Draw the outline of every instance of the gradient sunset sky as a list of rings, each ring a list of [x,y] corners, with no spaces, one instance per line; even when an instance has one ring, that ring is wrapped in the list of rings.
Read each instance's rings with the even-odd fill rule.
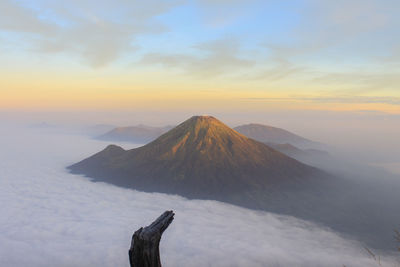
[[[172,110],[199,108],[218,110],[295,110],[374,111],[400,115],[400,0],[263,0],[171,0],[117,0],[113,1],[65,0],[0,0],[0,109],[25,110],[44,110],[97,109],[112,110],[123,109],[138,110],[150,107]]]

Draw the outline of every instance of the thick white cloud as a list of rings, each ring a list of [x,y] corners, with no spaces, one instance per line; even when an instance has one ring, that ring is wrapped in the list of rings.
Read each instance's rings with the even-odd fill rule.
[[[257,212],[214,201],[189,201],[181,197],[162,194],[153,194],[124,189],[102,183],[92,183],[86,178],[68,174],[64,167],[97,151],[106,145],[102,142],[89,140],[82,136],[44,133],[31,129],[5,129],[0,140],[0,233],[0,266],[128,266],[128,257],[127,253],[132,233],[141,226],[147,225],[166,209],[174,209],[176,218],[164,235],[161,245],[162,259],[164,266],[337,266],[376,266],[358,243],[345,240],[334,233],[312,224],[289,217],[263,212]]]

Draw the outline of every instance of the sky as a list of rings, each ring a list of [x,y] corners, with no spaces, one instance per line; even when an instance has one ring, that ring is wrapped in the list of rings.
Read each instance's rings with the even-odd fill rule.
[[[393,0],[98,0],[0,0],[0,128],[2,132],[0,158],[0,201],[10,204],[0,206],[0,265],[19,266],[60,266],[64,265],[107,266],[126,265],[127,250],[132,232],[151,221],[166,209],[174,209],[177,216],[163,238],[161,251],[165,266],[187,265],[187,258],[193,259],[192,264],[222,260],[218,265],[232,266],[236,263],[257,266],[266,261],[275,261],[283,266],[312,266],[317,260],[336,266],[375,266],[359,243],[345,238],[329,230],[297,219],[264,212],[256,212],[213,201],[189,201],[179,197],[139,192],[91,182],[85,178],[68,174],[64,167],[103,149],[106,143],[73,134],[51,134],[35,133],[33,129],[7,127],[22,117],[26,126],[45,121],[56,126],[80,121],[86,126],[101,123],[125,126],[141,123],[160,126],[177,124],[195,114],[211,114],[233,127],[243,123],[258,122],[284,128],[311,139],[339,147],[343,153],[398,170],[400,166],[400,38],[400,1]],[[211,241],[205,232],[219,237]],[[259,240],[260,232],[269,239]],[[227,229],[226,218],[232,219]]]
[[[105,110],[167,110],[171,111],[212,110],[216,112],[231,111],[298,111],[377,112],[394,115],[400,114],[400,2],[396,0],[263,0],[151,0],[147,1],[133,0],[98,1],[82,0],[0,0],[0,109],[32,111]]]

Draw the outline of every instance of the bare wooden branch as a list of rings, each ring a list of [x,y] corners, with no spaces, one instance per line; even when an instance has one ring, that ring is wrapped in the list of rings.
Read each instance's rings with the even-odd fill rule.
[[[394,230],[395,234],[395,239],[399,246],[397,248],[398,251],[400,251],[400,231],[398,230]]]
[[[142,227],[133,234],[132,239],[131,246],[129,252],[130,267],[161,267],[161,264],[159,252],[159,244],[161,237],[163,233],[171,223],[174,219],[174,215],[173,211],[165,211],[162,215],[155,220],[152,224],[146,227]]]

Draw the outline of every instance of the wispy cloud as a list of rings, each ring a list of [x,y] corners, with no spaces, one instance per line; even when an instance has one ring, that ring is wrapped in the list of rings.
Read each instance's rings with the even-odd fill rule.
[[[384,72],[380,71],[364,71],[366,72],[360,71],[353,72],[349,71],[350,72],[334,73],[336,72],[327,73],[317,76],[312,81],[323,85],[331,84],[335,84],[342,87],[346,87],[342,91],[357,93],[362,93],[387,90],[392,91],[397,91],[399,87],[400,83],[400,71],[388,71]]]
[[[202,17],[205,24],[214,28],[223,28],[228,26],[234,23],[239,19],[245,15],[249,15],[249,7],[253,7],[253,6],[264,2],[264,4],[269,1],[249,0],[197,0],[196,3],[202,13]]]
[[[339,104],[379,104],[400,105],[400,97],[382,96],[361,96],[353,95],[341,96],[337,96],[331,95],[333,96],[320,96],[316,97],[312,96],[299,96],[277,97],[255,97],[243,98],[244,100],[255,101],[278,102],[284,102],[299,101],[313,103],[330,104],[328,103]],[[375,109],[374,112],[378,112]]]
[[[258,69],[255,71],[249,72],[241,77],[249,80],[262,80],[266,82],[272,82],[279,81],[285,79],[291,78],[297,75],[302,75],[310,71],[307,67],[303,66],[297,65],[282,57],[271,56],[262,62],[258,62]]]
[[[239,42],[236,39],[228,38],[205,43],[201,43],[193,46],[193,48],[198,51],[194,54],[172,54],[150,53],[145,55],[140,62],[140,64],[151,65],[160,65],[169,68],[177,69],[188,75],[190,75],[202,78],[207,77],[215,77],[223,75],[232,75],[239,71],[250,68],[255,64],[255,61],[241,56],[241,51]]]
[[[19,5],[13,1],[7,0],[2,0],[0,3],[0,9],[2,10],[2,14],[0,17],[0,29],[4,31],[8,31],[15,32],[40,34],[47,35],[54,34],[56,27],[53,25],[45,22],[38,18],[37,12],[33,10]]]
[[[113,1],[100,0],[95,3],[87,0],[79,1],[57,1],[57,4],[45,1],[38,1],[28,6],[21,2],[16,2],[9,0],[1,0],[0,5],[2,12],[0,19],[0,30],[21,34],[31,45],[31,50],[47,53],[64,52],[76,55],[93,67],[103,66],[115,60],[125,52],[135,49],[135,39],[138,35],[160,33],[166,30],[165,26],[153,19],[158,15],[162,14],[182,2],[180,1],[164,1],[160,0],[142,1],[127,1],[123,0]],[[33,34],[27,37],[26,33]]]
[[[387,30],[388,28],[395,29],[399,23],[397,17],[395,10],[400,10],[400,6],[398,2],[393,0],[383,1],[375,0],[329,1],[307,0],[299,11],[301,18],[299,23],[290,34],[293,41],[290,43],[277,43],[276,40],[268,40],[267,43],[278,53],[282,56],[295,56],[315,53],[321,50],[335,46],[344,45],[341,49],[354,49],[350,44],[356,40],[362,39],[363,35],[374,35],[374,33]],[[383,36],[388,41],[387,46],[394,42],[390,36]],[[366,47],[369,43],[360,44]],[[369,40],[375,42],[378,40]]]
[[[355,104],[359,103],[364,104],[381,104],[400,105],[400,98],[398,97],[382,97],[360,96],[346,96],[340,97],[335,96],[337,97],[325,97],[303,98],[298,98],[298,99],[306,101],[316,102],[323,103],[346,103]]]

